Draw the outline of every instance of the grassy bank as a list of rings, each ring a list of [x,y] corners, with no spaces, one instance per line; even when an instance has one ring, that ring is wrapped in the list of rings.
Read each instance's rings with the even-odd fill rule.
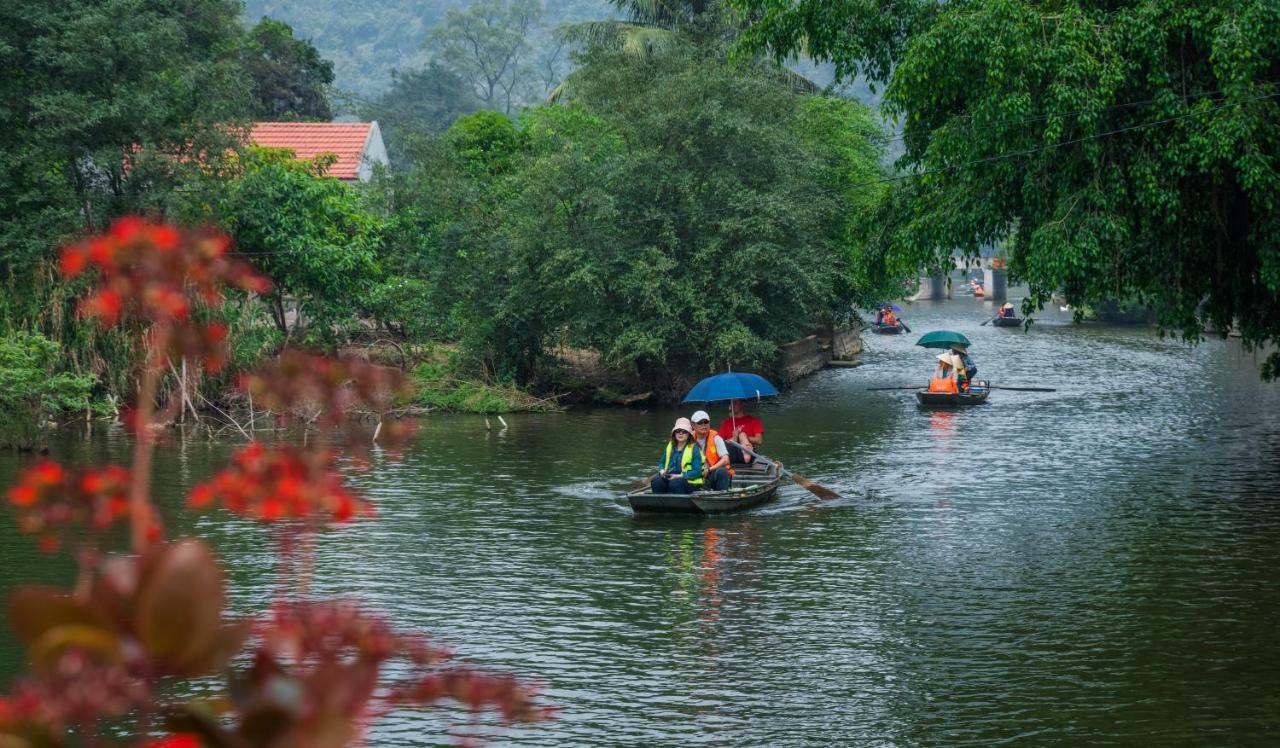
[[[412,398],[414,405],[432,412],[495,414],[518,412],[547,412],[561,409],[554,398],[540,398],[518,387],[497,383],[488,383],[464,375],[460,371],[458,351],[436,346],[424,352],[425,358],[412,369],[411,378],[414,392]]]

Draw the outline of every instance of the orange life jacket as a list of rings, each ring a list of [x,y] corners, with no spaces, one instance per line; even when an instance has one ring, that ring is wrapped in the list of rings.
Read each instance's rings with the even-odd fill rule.
[[[945,377],[935,377],[930,380],[928,391],[931,392],[958,394],[958,389],[954,377],[949,376]]]
[[[720,459],[715,443],[718,432],[714,429],[709,429],[705,449],[703,449],[704,459],[704,464],[708,469],[716,464]],[[726,466],[730,475],[735,475],[733,468],[730,466]]]
[[[886,311],[883,316],[881,324],[885,326],[896,326],[897,322],[896,317],[892,311]]]

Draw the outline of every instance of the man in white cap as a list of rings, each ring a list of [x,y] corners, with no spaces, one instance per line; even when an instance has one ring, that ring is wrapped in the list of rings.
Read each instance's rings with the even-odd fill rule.
[[[704,490],[722,491],[730,489],[733,474],[729,465],[730,459],[728,450],[724,441],[717,431],[711,428],[709,415],[706,411],[701,410],[694,412],[691,418],[694,429],[694,439],[702,451],[704,462]]]
[[[1005,318],[1012,318],[1016,317],[1015,308],[1013,304],[1009,303],[1005,303],[1000,307],[999,316]]]

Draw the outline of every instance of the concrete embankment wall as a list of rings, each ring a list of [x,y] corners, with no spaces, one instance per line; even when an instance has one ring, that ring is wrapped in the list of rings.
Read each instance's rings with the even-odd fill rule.
[[[780,346],[777,369],[787,384],[810,375],[834,362],[853,363],[855,356],[863,351],[862,338],[857,328],[851,327],[831,328]]]

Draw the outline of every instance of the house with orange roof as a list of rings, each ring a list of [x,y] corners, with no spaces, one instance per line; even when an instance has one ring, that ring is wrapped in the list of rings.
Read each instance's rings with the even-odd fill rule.
[[[255,122],[250,131],[250,141],[258,146],[291,150],[295,158],[310,159],[323,154],[333,154],[337,159],[325,173],[344,181],[368,181],[372,176],[375,164],[387,165],[389,161],[377,122]]]

